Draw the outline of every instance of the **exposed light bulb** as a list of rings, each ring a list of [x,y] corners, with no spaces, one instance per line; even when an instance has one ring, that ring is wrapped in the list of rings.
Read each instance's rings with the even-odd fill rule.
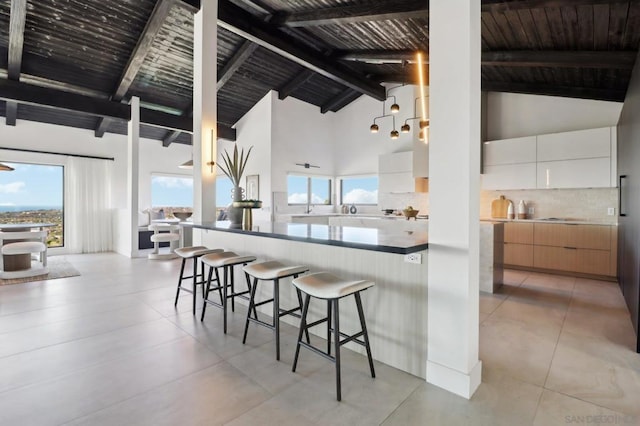
[[[371,133],[378,133],[379,129],[379,126],[375,123],[371,125],[370,128]]]
[[[395,103],[391,105],[390,110],[394,114],[399,112],[400,110],[400,106],[396,103]]]
[[[424,130],[420,130],[419,135],[419,141],[424,141]]]
[[[401,132],[404,133],[409,133],[410,131],[410,125],[405,123],[405,124],[401,126]]]
[[[395,139],[394,140],[399,138],[399,132],[396,130],[392,130],[390,133],[390,134],[391,139]]]

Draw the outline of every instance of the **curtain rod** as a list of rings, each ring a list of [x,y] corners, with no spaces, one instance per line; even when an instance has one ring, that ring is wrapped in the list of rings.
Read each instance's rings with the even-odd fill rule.
[[[105,157],[85,155],[77,154],[63,153],[47,151],[35,150],[24,149],[16,148],[10,148],[0,147],[0,150],[4,150],[24,152],[44,154],[58,155],[83,158],[103,160],[111,161],[115,161],[115,157]]]

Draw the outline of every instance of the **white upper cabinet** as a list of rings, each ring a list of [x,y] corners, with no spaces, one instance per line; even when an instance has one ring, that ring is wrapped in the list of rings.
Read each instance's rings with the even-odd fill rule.
[[[482,188],[486,190],[531,189],[536,188],[536,136],[491,141],[483,143],[483,165]]]
[[[482,188],[486,190],[505,190],[528,189],[536,189],[536,162],[532,163],[512,164],[489,166],[485,166],[482,178]]]
[[[537,187],[540,189],[577,188],[602,188],[611,186],[610,158],[606,157],[596,158],[580,159],[556,161],[540,162],[537,163]]]
[[[486,142],[483,144],[484,166],[490,166],[511,164],[532,163],[536,163],[536,136],[526,137],[509,139]]]
[[[378,169],[379,175],[379,192],[390,193],[403,193],[415,191],[415,181],[413,175],[413,151],[402,152],[382,155],[379,156],[379,165]]]
[[[379,166],[378,170],[379,174],[387,173],[391,173],[412,172],[413,166],[413,151],[405,151],[407,152],[402,152],[380,155],[379,158]]]
[[[593,158],[611,157],[611,127],[593,129],[541,135],[537,136],[537,162]]]
[[[499,190],[514,189],[583,188],[616,187],[616,127],[599,128],[486,142],[482,145],[484,150],[482,185],[483,189]]]

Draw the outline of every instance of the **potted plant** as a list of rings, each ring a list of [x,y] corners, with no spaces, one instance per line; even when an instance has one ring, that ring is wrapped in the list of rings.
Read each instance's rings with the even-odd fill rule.
[[[233,185],[233,200],[234,204],[243,200],[243,190],[240,186],[241,179],[243,174],[250,154],[253,147],[250,147],[246,154],[243,148],[239,154],[237,145],[234,145],[233,156],[232,156],[225,150],[222,156],[223,161],[218,163],[218,166],[222,171],[231,181]],[[242,226],[242,209],[233,205],[228,208],[227,215],[233,226]]]

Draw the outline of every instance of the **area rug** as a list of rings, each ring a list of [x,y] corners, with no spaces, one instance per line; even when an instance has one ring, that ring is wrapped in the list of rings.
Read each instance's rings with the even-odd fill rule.
[[[71,277],[80,275],[79,271],[73,267],[74,266],[63,258],[65,257],[48,257],[48,263],[49,273],[47,274],[29,277],[10,279],[0,279],[0,286],[5,285],[18,284],[27,282],[49,280],[53,279]]]

